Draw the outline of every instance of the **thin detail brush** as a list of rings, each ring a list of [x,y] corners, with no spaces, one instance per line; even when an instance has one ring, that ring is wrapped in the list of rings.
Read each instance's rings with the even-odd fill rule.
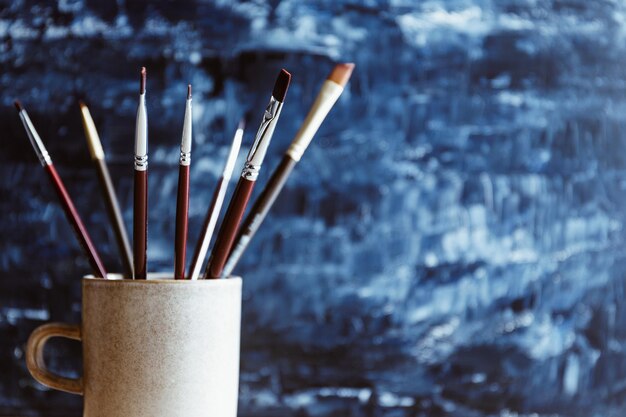
[[[88,233],[64,185],[53,164],[50,156],[29,117],[28,114],[19,101],[14,102],[29,139],[41,164],[47,172],[67,218],[74,230],[76,236],[83,250],[87,256],[95,276],[101,278],[106,278],[107,274],[106,270]]]
[[[191,159],[192,131],[192,104],[191,85],[188,85],[182,137],[180,149],[178,187],[176,213],[175,246],[175,256],[174,279],[185,279],[186,245],[188,230],[189,184],[190,167]]]
[[[134,279],[147,279],[147,230],[148,214],[147,210],[148,206],[148,154],[147,150],[148,144],[147,111],[145,102],[146,82],[146,69],[142,66],[140,77],[139,102],[136,119],[135,142],[134,169],[134,196],[133,219],[133,249]]]
[[[132,252],[129,240],[119,204],[109,172],[101,142],[96,127],[86,103],[79,101],[84,129],[90,154],[98,175],[100,186],[109,218],[112,224],[125,275],[126,277],[131,278],[133,273],[132,258]]]

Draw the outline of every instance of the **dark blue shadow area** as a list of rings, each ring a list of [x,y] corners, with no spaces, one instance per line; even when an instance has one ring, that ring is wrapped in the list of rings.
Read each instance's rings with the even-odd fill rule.
[[[26,372],[23,349],[30,331],[46,321],[80,321],[80,277],[90,271],[22,129],[11,102],[20,97],[43,138],[110,271],[121,267],[84,138],[76,99],[85,99],[98,125],[129,231],[132,219],[132,156],[138,68],[144,64],[149,72],[150,156],[149,270],[172,270],[177,163],[187,82],[193,84],[195,111],[190,242],[194,243],[238,118],[250,110],[254,120],[243,141],[249,147],[278,69],[285,66],[293,75],[292,83],[257,191],[257,195],[300,125],[324,78],[336,62],[353,61],[357,66],[353,79],[293,174],[237,271],[245,278],[240,415],[246,417],[414,417],[552,417],[622,417],[626,412],[626,267],[624,233],[626,218],[626,4],[605,0],[437,0],[427,3],[404,0],[308,2],[293,0],[236,2],[111,2],[67,0],[51,7],[31,1],[5,2],[0,11],[0,84],[3,108],[0,123],[0,415],[79,416],[81,398],[42,388]],[[80,347],[73,343],[55,343],[47,353],[50,366],[71,375],[80,371]]]

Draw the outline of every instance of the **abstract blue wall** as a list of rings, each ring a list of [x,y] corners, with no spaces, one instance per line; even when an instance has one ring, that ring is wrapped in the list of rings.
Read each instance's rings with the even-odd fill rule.
[[[294,77],[260,184],[264,183],[299,126],[320,85],[335,61],[354,61],[357,65],[352,81],[297,168],[238,270],[245,278],[240,415],[245,416],[396,416],[547,416],[623,416],[626,411],[626,288],[624,230],[626,219],[626,4],[610,0],[439,0],[416,2],[407,0],[191,2],[61,0],[53,4],[5,0],[0,11],[1,114],[0,197],[0,414],[80,416],[80,398],[42,388],[25,371],[23,349],[30,330],[46,321],[80,321],[80,277],[89,270],[11,106],[19,96],[35,122],[110,270],[121,268],[89,160],[76,99],[85,98],[99,128],[128,226],[132,218],[132,150],[138,67],[148,66],[151,157],[149,270],[172,270],[177,162],[186,83],[194,85],[195,141],[193,156],[190,242],[194,242],[237,120],[248,110],[259,120],[277,70],[284,65]],[[80,346],[53,342],[48,363],[72,376],[80,372]]]

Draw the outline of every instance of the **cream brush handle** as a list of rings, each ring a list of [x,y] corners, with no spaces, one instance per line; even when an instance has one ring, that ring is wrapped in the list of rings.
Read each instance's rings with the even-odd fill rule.
[[[309,145],[320,126],[335,103],[343,92],[344,88],[338,84],[327,79],[323,84],[314,103],[302,125],[288,149],[285,153],[295,161],[298,162]]]

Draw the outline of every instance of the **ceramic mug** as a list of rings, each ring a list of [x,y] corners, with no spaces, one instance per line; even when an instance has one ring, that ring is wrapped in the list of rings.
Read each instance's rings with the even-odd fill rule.
[[[48,387],[85,396],[83,417],[236,417],[237,411],[239,368],[241,301],[241,278],[213,280],[172,280],[170,274],[149,274],[148,280],[122,280],[120,275],[109,274],[110,280],[85,277],[82,281],[82,325],[51,323],[40,326],[30,336],[26,352],[27,367],[35,379]],[[54,374],[46,368],[43,358],[45,344],[51,337],[62,337],[82,341],[84,376],[78,379],[71,379]]]

